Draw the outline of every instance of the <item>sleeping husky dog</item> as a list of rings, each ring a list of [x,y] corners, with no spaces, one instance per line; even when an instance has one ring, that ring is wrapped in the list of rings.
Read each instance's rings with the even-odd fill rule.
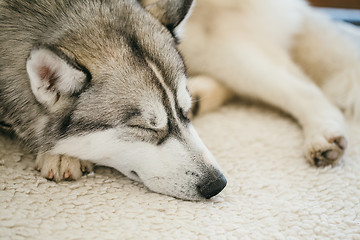
[[[31,148],[37,152],[36,165],[42,176],[56,181],[78,179],[85,171],[91,171],[93,163],[114,167],[131,179],[143,182],[150,190],[184,199],[196,200],[215,196],[225,187],[226,181],[214,158],[202,142],[189,121],[189,114],[192,103],[187,87],[187,77],[180,48],[194,80],[188,87],[195,97],[193,115],[214,109],[233,96],[240,94],[262,100],[292,114],[305,129],[305,155],[316,166],[333,165],[341,158],[347,144],[343,115],[336,106],[355,115],[360,113],[359,75],[359,55],[354,42],[345,37],[323,17],[316,14],[301,0],[200,0],[194,9],[194,13],[185,27],[185,37],[178,47],[187,16],[193,5],[192,0],[23,0],[0,0],[0,120],[3,126],[10,128]],[[318,87],[310,80],[314,80],[323,90]]]
[[[84,171],[91,171],[92,165],[84,160],[116,168],[129,178],[143,182],[150,190],[184,199],[201,199],[213,197],[225,187],[226,181],[214,158],[202,142],[189,121],[188,114],[191,107],[191,98],[186,87],[187,78],[182,58],[176,47],[176,36],[178,29],[192,5],[192,0],[179,1],[141,2],[130,0],[0,0],[0,119],[3,125],[10,127],[25,143],[38,153],[36,163],[43,176],[56,181],[79,178]]]

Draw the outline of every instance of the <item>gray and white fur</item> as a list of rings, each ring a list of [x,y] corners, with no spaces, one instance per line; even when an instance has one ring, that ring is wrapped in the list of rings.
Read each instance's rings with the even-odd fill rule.
[[[0,120],[3,125],[10,126],[23,142],[38,153],[36,164],[42,176],[58,181],[64,179],[78,179],[82,172],[93,168],[86,160],[99,164],[114,167],[130,178],[142,182],[151,190],[183,199],[198,199],[209,198],[218,193],[225,187],[226,181],[213,157],[197,135],[188,118],[191,102],[191,98],[186,88],[187,78],[182,58],[177,49],[177,36],[178,28],[192,6],[192,0],[183,1],[165,0],[156,2],[128,0],[33,0],[0,0]]]

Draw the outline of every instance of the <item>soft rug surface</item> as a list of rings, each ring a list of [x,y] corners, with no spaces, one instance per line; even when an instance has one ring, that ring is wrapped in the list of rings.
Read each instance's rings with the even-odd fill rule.
[[[100,167],[94,173],[82,177],[79,181],[55,183],[41,178],[38,172],[34,170],[34,156],[26,152],[17,142],[2,135],[0,137],[0,239],[258,239],[360,239],[360,123],[349,123],[350,147],[344,159],[336,167],[319,169],[310,166],[303,157],[302,147],[303,139],[301,130],[293,119],[266,106],[241,102],[236,102],[219,110],[196,119],[194,123],[201,137],[217,159],[228,181],[228,185],[221,194],[208,201],[196,202],[183,201],[148,191],[144,186],[127,179],[119,173],[108,168]]]

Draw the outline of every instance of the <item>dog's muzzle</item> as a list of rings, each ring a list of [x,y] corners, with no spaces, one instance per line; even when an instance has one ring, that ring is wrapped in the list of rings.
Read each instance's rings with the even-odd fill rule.
[[[216,195],[222,191],[225,187],[227,185],[227,181],[223,174],[219,171],[217,170],[213,170],[209,175],[204,178],[198,186],[198,191],[200,195],[207,199],[208,199]]]

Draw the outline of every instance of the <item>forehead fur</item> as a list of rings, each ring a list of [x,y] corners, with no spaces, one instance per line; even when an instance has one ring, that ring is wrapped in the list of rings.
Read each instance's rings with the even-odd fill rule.
[[[69,16],[64,17],[64,21],[71,22],[70,31],[63,35],[58,44],[71,51],[72,55],[92,72],[106,71],[109,68],[121,68],[130,69],[137,60],[146,58],[150,59],[166,73],[169,84],[176,78],[177,72],[183,72],[184,68],[182,59],[176,48],[175,41],[170,32],[159,21],[154,18],[134,0],[127,1],[110,1],[105,4],[96,3],[84,5],[75,1],[73,8],[79,8],[84,11],[82,8],[91,8],[86,11],[93,13],[90,15],[84,15],[81,23],[77,24],[77,16],[69,14]],[[111,16],[111,18],[105,18],[102,16]]]
[[[150,126],[155,129],[162,129],[166,127],[168,123],[168,120],[167,113],[163,104],[162,103],[161,99],[158,97],[150,97],[147,99],[143,99],[140,104],[142,111],[142,115],[148,126]]]

